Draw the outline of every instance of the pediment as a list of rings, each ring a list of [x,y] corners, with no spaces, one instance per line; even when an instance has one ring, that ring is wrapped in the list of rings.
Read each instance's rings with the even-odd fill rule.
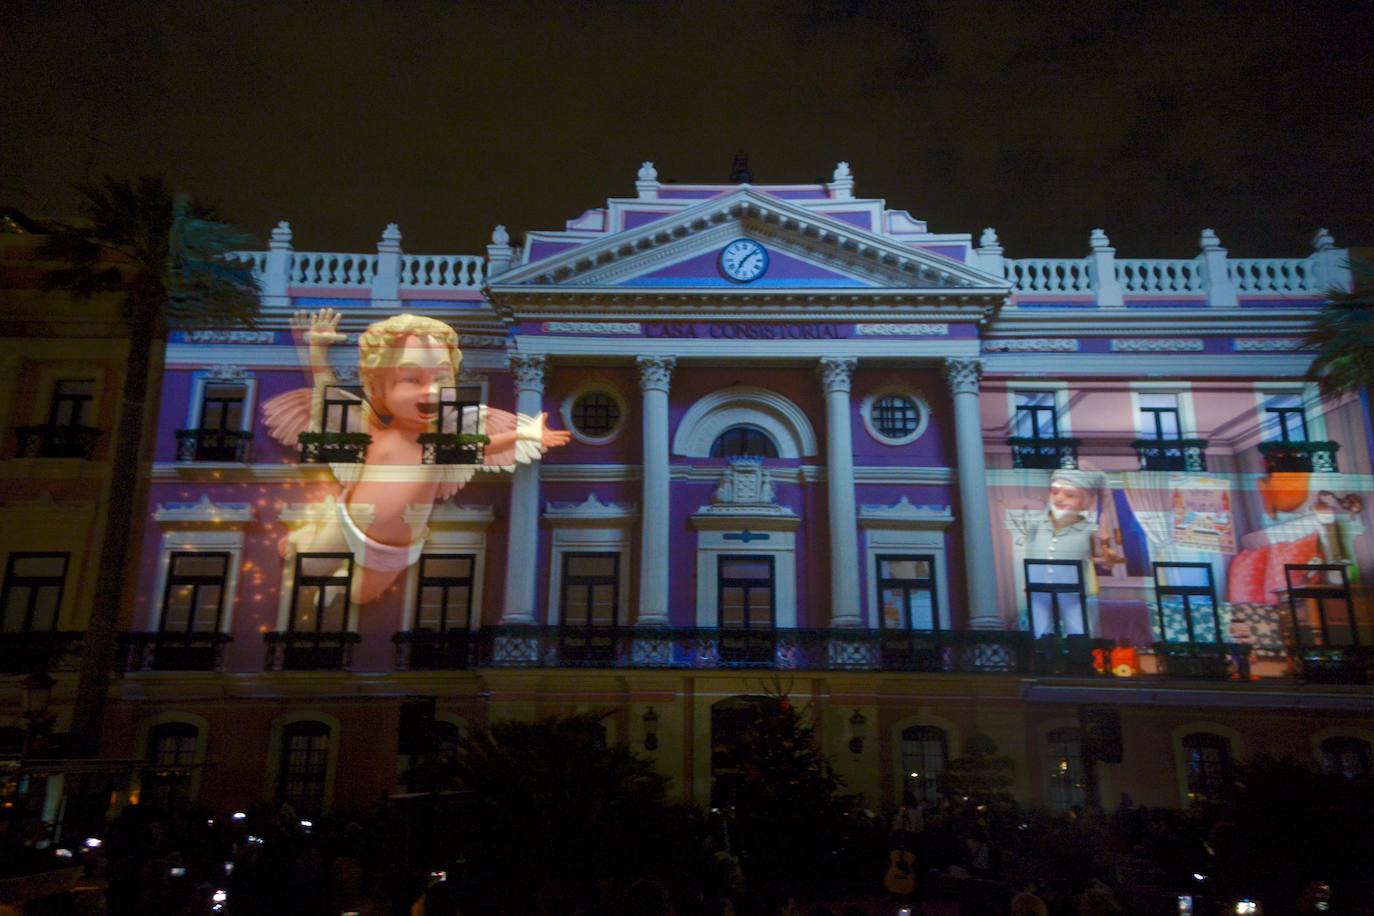
[[[747,294],[756,291],[847,289],[857,292],[890,290],[992,294],[1010,292],[1007,282],[947,256],[915,247],[752,188],[745,187],[629,229],[587,242],[511,270],[490,282],[492,292],[622,290],[646,288]],[[741,237],[757,240],[769,253],[769,269],[762,278],[746,284],[732,283],[718,273],[716,257],[727,243]]]

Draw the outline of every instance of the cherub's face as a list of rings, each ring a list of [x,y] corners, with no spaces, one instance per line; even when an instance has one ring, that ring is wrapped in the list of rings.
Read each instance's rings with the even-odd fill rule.
[[[455,386],[455,375],[448,347],[431,338],[411,335],[404,339],[393,366],[379,370],[381,402],[376,407],[393,418],[393,422],[408,427],[430,429],[438,417],[441,388]]]
[[[1091,497],[1088,491],[1082,488],[1076,487],[1061,481],[1052,481],[1049,491],[1049,501],[1052,508],[1059,513],[1084,513],[1091,507]]]

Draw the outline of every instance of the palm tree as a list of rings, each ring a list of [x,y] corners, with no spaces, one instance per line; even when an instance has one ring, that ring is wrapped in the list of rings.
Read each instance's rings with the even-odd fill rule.
[[[136,501],[143,476],[141,449],[150,391],[149,376],[154,356],[161,354],[170,327],[252,326],[260,300],[248,266],[228,261],[224,255],[251,240],[220,220],[212,208],[172,194],[162,177],[143,175],[134,180],[106,177],[100,184],[80,186],[86,224],[56,228],[39,251],[40,258],[65,264],[47,274],[44,287],[86,298],[105,292],[123,293],[122,311],[130,340],[114,441],[104,535],[94,598],[82,656],[72,731],[75,752],[81,756],[97,756],[99,751],[106,698],[115,655],[120,606]]]
[[[1319,381],[1325,394],[1356,392],[1374,385],[1374,263],[1352,257],[1349,264],[1353,281],[1350,291],[1337,289],[1330,292],[1306,339],[1307,344],[1318,349],[1308,374]]]

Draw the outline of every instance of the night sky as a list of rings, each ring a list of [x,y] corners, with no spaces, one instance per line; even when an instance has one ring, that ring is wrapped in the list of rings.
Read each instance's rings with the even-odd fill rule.
[[[945,232],[997,227],[1009,257],[1085,255],[1089,229],[1104,227],[1122,257],[1191,257],[1201,228],[1212,226],[1235,256],[1296,256],[1307,253],[1313,229],[1326,225],[1342,246],[1374,243],[1374,3],[954,3],[464,3],[6,2],[0,5],[0,42],[6,66],[0,117],[0,203],[36,216],[72,215],[79,203],[73,184],[105,173],[165,172],[177,186],[214,202],[261,241],[278,218],[292,221],[297,249],[371,252],[385,223],[399,222],[407,252],[482,253],[494,223],[513,230],[553,228],[611,196],[631,196],[638,163],[653,159],[663,180],[725,181],[735,149],[747,149],[757,184],[824,180],[840,158],[851,162],[858,196],[878,196]]]

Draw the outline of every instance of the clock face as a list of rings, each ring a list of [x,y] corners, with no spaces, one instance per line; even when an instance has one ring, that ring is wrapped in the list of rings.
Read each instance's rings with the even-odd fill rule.
[[[768,254],[761,244],[750,239],[741,238],[731,242],[722,250],[720,257],[720,269],[728,279],[742,283],[752,281],[762,276],[768,268]]]

